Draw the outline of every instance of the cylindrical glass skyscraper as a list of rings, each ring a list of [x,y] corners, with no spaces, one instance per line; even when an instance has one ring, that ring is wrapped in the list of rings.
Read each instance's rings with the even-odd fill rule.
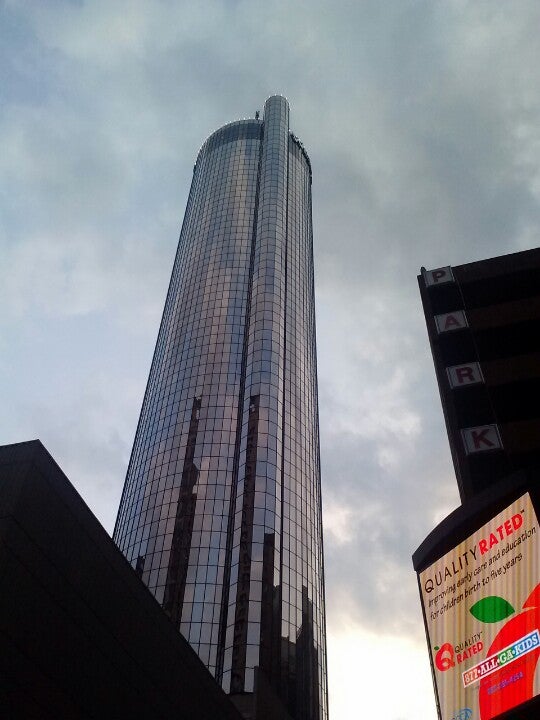
[[[197,159],[172,276],[115,529],[114,540],[225,690],[233,695],[253,692],[255,685],[271,688],[295,720],[327,719],[325,624],[313,278],[310,162],[302,145],[289,130],[289,106],[282,96],[272,96],[265,103],[264,118],[234,122],[216,131],[202,146]]]

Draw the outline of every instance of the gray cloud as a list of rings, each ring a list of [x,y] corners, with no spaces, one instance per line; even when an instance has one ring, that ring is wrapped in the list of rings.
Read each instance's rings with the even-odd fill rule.
[[[461,263],[539,245],[540,176],[540,51],[537,40],[540,10],[535,0],[499,4],[488,1],[365,0],[361,2],[205,1],[197,3],[130,1],[81,3],[56,0],[46,2],[5,2],[1,9],[0,220],[0,372],[4,399],[0,424],[3,442],[40,437],[110,531],[113,523],[161,313],[196,152],[208,134],[225,122],[255,113],[270,93],[281,92],[290,99],[292,125],[311,155],[313,174],[322,456],[326,528],[328,622],[337,628],[343,620],[418,640],[423,633],[410,554],[430,529],[458,500],[416,283],[419,268]]]

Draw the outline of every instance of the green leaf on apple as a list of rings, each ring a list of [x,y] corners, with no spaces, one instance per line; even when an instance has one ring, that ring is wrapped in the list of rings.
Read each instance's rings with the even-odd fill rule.
[[[494,623],[505,619],[514,613],[515,611],[511,604],[503,598],[498,596],[488,596],[475,603],[470,609],[470,613],[479,621],[487,623]]]

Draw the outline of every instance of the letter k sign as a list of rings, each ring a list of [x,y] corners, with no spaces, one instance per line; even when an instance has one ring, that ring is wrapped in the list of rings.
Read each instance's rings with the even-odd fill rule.
[[[465,449],[466,455],[491,450],[502,449],[502,444],[496,423],[491,425],[480,426],[462,429],[461,432]]]

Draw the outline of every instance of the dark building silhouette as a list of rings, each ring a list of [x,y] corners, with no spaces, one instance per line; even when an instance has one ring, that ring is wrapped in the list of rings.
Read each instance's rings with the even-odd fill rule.
[[[510,473],[540,464],[540,250],[535,249],[468,264],[422,272],[418,278],[439,388],[461,499],[466,500]]]
[[[207,138],[197,158],[170,285],[114,533],[119,548],[226,692],[231,694],[246,716],[266,717],[272,702],[253,710],[253,692],[275,698],[276,716],[315,720],[327,718],[326,658],[313,277],[310,161],[300,141],[289,130],[289,106],[282,96],[268,98],[263,116],[228,124]]]
[[[502,720],[527,720],[539,717],[540,699],[534,679],[540,654],[535,645],[524,638],[526,621],[534,627],[534,642],[540,643],[540,494],[538,479],[540,475],[540,249],[535,249],[463,265],[422,271],[418,279],[444,415],[462,504],[433,529],[412,556],[418,579],[439,717],[486,717]],[[499,603],[505,606],[505,612],[489,614]]]
[[[186,641],[175,628],[39,440],[0,447],[0,575],[2,586],[0,597],[0,705],[2,717],[17,720],[93,720],[97,718],[153,720],[241,720],[240,714]]]

